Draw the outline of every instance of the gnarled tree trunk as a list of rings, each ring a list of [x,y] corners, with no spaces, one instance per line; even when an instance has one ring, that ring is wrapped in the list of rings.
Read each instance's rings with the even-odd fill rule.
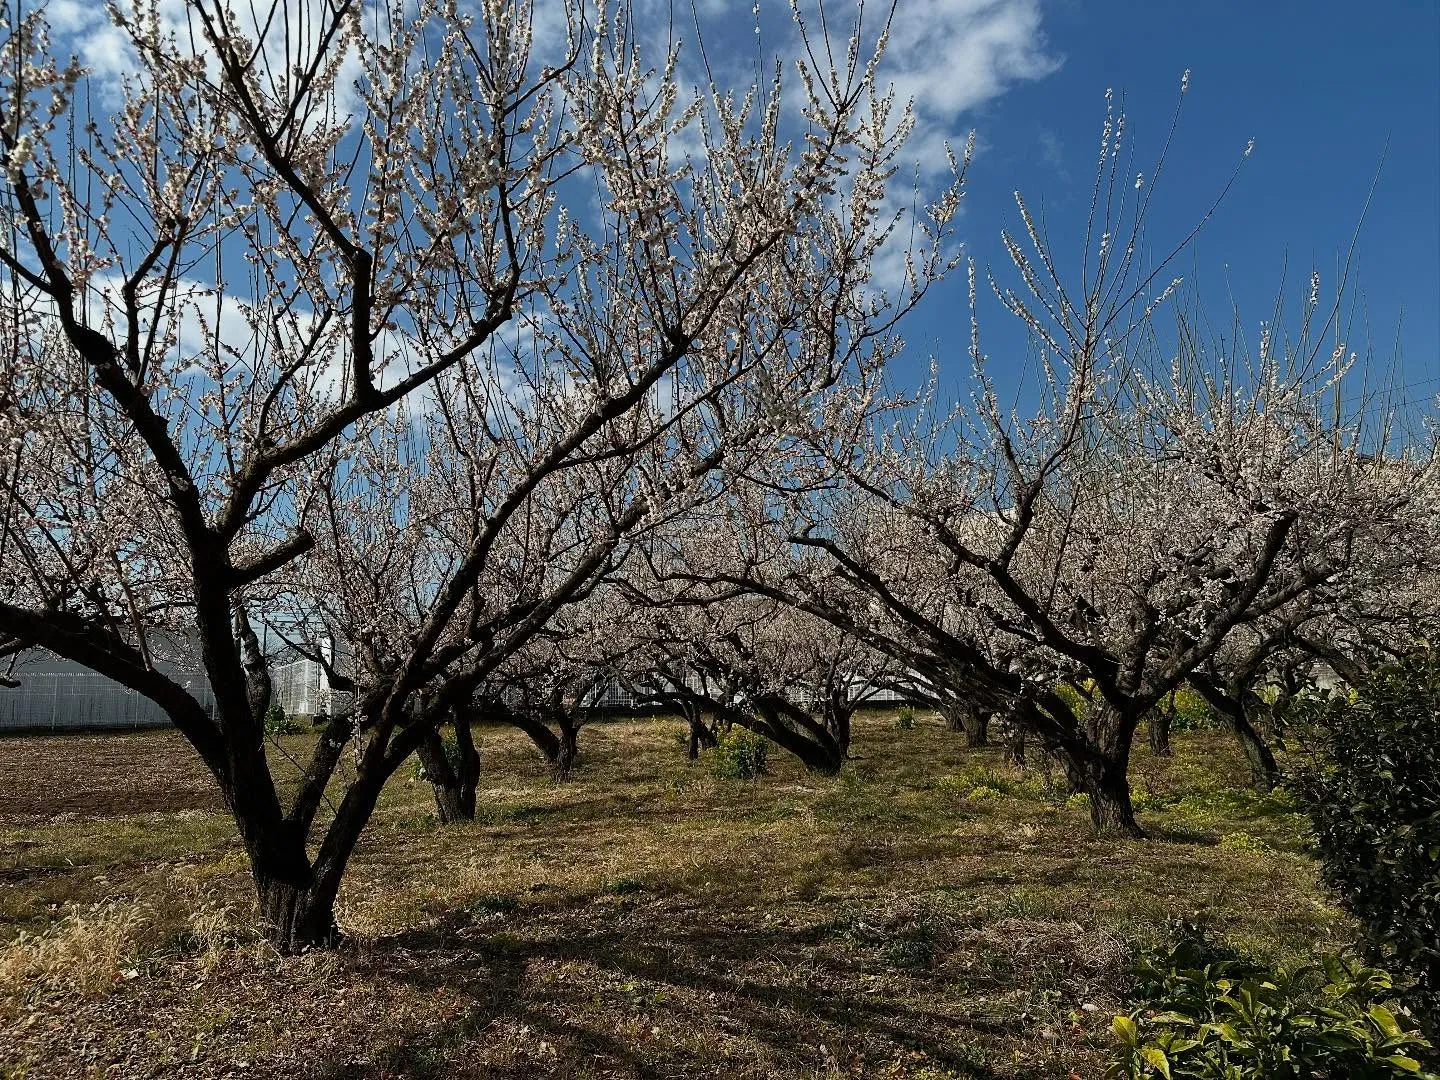
[[[705,723],[704,715],[698,704],[684,699],[675,703],[677,710],[686,719],[688,726],[687,757],[692,762],[697,760],[701,750],[714,748],[718,741],[714,730]]]
[[[1138,721],[1135,717],[1124,715],[1097,695],[1089,704],[1085,721],[1086,737],[1047,737],[1047,747],[1064,765],[1071,789],[1088,795],[1093,826],[1100,834],[1119,834],[1140,838],[1146,835],[1135,818],[1128,776],[1129,758]]]
[[[578,733],[581,725],[568,716],[560,718],[556,753],[552,761],[554,778],[559,782],[568,779],[574,766],[578,753]]]
[[[970,702],[951,702],[943,709],[949,731],[963,732],[966,746],[972,748],[988,745],[990,712]]]
[[[848,753],[848,722],[844,725],[839,737],[824,724],[814,720],[786,701],[774,697],[756,703],[761,716],[752,718],[735,715],[732,720],[769,739],[782,749],[796,756],[809,771],[825,775],[835,775],[842,769]]]
[[[1240,745],[1250,769],[1252,786],[1262,793],[1272,791],[1279,779],[1279,766],[1267,743],[1250,721],[1245,707],[1243,695],[1232,686],[1222,686],[1216,679],[1192,677],[1191,682],[1194,687],[1228,724]],[[1259,703],[1258,696],[1250,695]]]
[[[511,708],[507,708],[499,713],[500,718],[526,733],[550,765],[554,779],[561,781],[568,779],[578,754],[578,735],[581,724],[580,720],[562,712],[555,717],[556,725],[555,730],[539,719]]]
[[[1146,834],[1136,821],[1127,774],[1126,761],[1109,754],[1097,756],[1082,768],[1083,783],[1089,799],[1092,823],[1100,834],[1118,833],[1143,839]]]
[[[454,724],[456,753],[453,761],[448,753],[439,730],[432,731],[421,744],[417,752],[433,792],[437,817],[442,824],[474,820],[479,772],[479,758],[473,739],[471,725],[468,719],[457,719]]]
[[[253,871],[262,924],[269,939],[279,952],[288,955],[314,948],[331,946],[338,935],[334,914],[335,893],[320,886],[307,866],[301,873],[274,874],[256,866]]]
[[[1279,780],[1279,765],[1272,751],[1245,715],[1243,708],[1235,711],[1228,718],[1249,766],[1252,785],[1257,792],[1268,793],[1274,789]]]

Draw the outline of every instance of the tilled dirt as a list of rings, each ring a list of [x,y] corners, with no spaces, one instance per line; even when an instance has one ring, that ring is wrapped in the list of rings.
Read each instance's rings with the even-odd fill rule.
[[[99,818],[144,813],[220,809],[221,803],[215,782],[178,732],[166,730],[119,734],[0,737],[0,820],[62,814]]]

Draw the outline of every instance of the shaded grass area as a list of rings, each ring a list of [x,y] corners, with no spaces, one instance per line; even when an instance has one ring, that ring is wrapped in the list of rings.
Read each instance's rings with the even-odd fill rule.
[[[347,944],[336,952],[281,959],[252,933],[253,900],[234,828],[219,807],[164,804],[191,758],[174,734],[0,742],[0,1062],[18,1076],[587,1077],[1038,1077],[1093,1076],[1135,954],[1165,938],[1167,920],[1203,918],[1235,949],[1282,962],[1349,940],[1354,930],[1319,890],[1301,819],[1282,798],[1248,792],[1243,759],[1221,735],[1179,734],[1171,760],[1136,755],[1135,787],[1149,843],[1093,838],[1084,801],[1067,799],[1056,775],[1009,766],[999,750],[968,751],[933,718],[901,731],[889,713],[859,719],[852,762],[833,780],[811,776],[780,754],[757,782],[720,781],[685,762],[672,719],[619,720],[586,728],[576,777],[557,786],[521,734],[502,728],[481,732],[482,786],[476,823],[441,829],[432,818],[428,789],[404,769],[387,789],[339,900]],[[127,776],[126,799],[85,800],[93,773]],[[307,736],[290,736],[276,750],[277,765],[308,750]]]

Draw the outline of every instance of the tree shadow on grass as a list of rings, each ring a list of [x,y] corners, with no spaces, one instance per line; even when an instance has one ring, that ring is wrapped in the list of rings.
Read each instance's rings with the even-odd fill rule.
[[[924,972],[885,971],[882,952],[851,943],[828,924],[766,925],[760,915],[713,909],[681,896],[618,898],[604,895],[524,907],[512,913],[460,913],[427,930],[397,935],[354,958],[363,979],[398,983],[424,997],[460,1003],[458,1012],[432,1025],[397,1034],[369,1052],[367,1061],[324,1062],[312,1076],[331,1080],[347,1077],[486,1077],[593,1076],[649,1078],[821,1075],[902,1060],[943,1068],[947,1077],[995,1078],[973,1042],[1014,1038],[1014,1024],[939,1006],[943,988],[926,982]]]

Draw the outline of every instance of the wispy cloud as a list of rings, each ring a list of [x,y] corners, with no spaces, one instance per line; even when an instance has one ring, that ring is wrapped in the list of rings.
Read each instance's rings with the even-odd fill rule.
[[[1037,137],[1040,161],[1052,169],[1062,184],[1070,184],[1072,179],[1066,163],[1063,144],[1059,136],[1053,129],[1041,128]]]
[[[913,99],[918,124],[909,154],[926,174],[944,170],[943,141],[958,142],[972,122],[966,114],[995,98],[1016,83],[1042,78],[1058,68],[1060,60],[1051,50],[1043,32],[1040,0],[905,0],[896,11],[884,73],[902,99]]]

